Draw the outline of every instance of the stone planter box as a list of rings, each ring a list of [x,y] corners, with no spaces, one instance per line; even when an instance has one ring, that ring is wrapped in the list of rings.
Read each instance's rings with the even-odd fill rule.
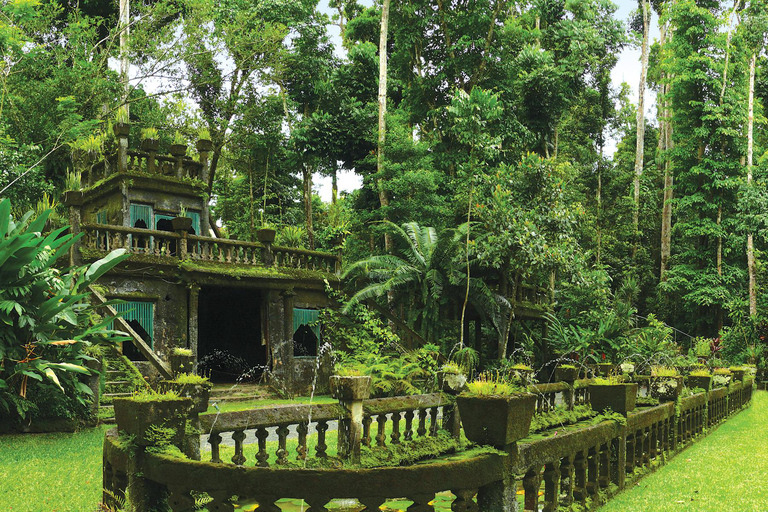
[[[66,206],[81,206],[83,203],[83,191],[66,191],[64,194],[64,201],[63,201]]]
[[[675,401],[683,389],[683,376],[671,376],[669,377],[652,377],[650,384],[651,397],[658,398],[660,402],[667,401]]]
[[[689,375],[687,378],[687,383],[689,388],[700,388],[708,392],[711,388],[712,382],[712,376],[693,376]]]
[[[559,382],[571,382],[576,381],[578,377],[579,369],[575,367],[566,367],[558,366],[555,370],[555,380]]]
[[[732,375],[730,373],[726,374],[713,374],[712,381],[712,388],[723,387],[727,387],[730,383],[732,379]]]
[[[743,381],[746,371],[745,369],[735,370],[731,369],[732,376],[732,380],[735,381]]]
[[[275,238],[276,234],[276,230],[269,228],[261,228],[256,231],[257,240],[262,243],[274,243]]]
[[[174,231],[181,231],[188,232],[192,227],[193,219],[187,217],[183,217],[179,216],[171,219],[171,223]]]
[[[170,152],[173,156],[178,157],[184,156],[185,155],[187,150],[187,146],[182,144],[172,144],[170,147]]]
[[[346,376],[332,375],[329,380],[330,389],[333,397],[338,400],[347,401],[364,400],[369,398],[371,393],[371,380],[370,376]]]
[[[440,384],[440,389],[449,394],[456,395],[460,393],[466,385],[467,379],[465,375],[461,374],[438,372],[438,380]]]
[[[596,411],[601,412],[609,408],[613,411],[626,415],[635,409],[638,385],[634,383],[622,383],[618,384],[589,384],[590,401],[592,409]]]
[[[134,437],[135,443],[139,446],[148,446],[152,444],[148,431],[151,425],[172,429],[174,433],[172,440],[173,445],[181,446],[184,437],[187,420],[187,415],[192,405],[192,400],[188,398],[150,400],[146,401],[137,401],[131,398],[117,398],[113,399],[115,418],[118,430]]]
[[[213,145],[211,140],[205,139],[199,139],[196,143],[196,148],[198,152],[210,152],[212,149]]]
[[[159,145],[159,139],[145,139],[141,141],[141,149],[146,152],[153,153],[158,151]]]
[[[174,391],[181,397],[188,398],[192,400],[191,412],[198,413],[203,413],[207,411],[210,396],[210,392],[212,387],[210,383],[200,384],[182,384],[172,381],[159,381],[157,387],[159,392],[164,393],[170,391]]]
[[[170,363],[173,375],[177,375],[183,373],[193,373],[194,368],[195,358],[193,355],[170,354]]]
[[[596,374],[600,376],[606,377],[612,374],[616,373],[617,365],[610,363],[598,363],[596,366]]]
[[[113,125],[113,131],[116,137],[128,137],[130,132],[130,123],[122,123],[118,122]]]
[[[457,397],[457,403],[465,434],[468,439],[477,444],[501,447],[517,441],[528,435],[531,421],[535,410],[536,399],[535,395],[525,393],[516,395],[502,396],[483,396],[463,394]]]

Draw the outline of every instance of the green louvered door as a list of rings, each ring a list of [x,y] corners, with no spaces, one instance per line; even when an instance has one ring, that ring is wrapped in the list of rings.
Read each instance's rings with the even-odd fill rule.
[[[152,207],[148,205],[134,204],[130,204],[130,219],[131,227],[136,227],[137,222],[143,221],[144,225],[143,228],[148,229],[153,229],[152,214]]]

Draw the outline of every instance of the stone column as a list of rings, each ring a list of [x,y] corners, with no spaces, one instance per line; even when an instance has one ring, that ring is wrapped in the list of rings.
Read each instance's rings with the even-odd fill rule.
[[[199,324],[199,302],[200,286],[196,283],[192,283],[189,287],[188,318],[188,335],[189,345],[196,362],[198,359]]]
[[[127,172],[128,153],[128,138],[130,131],[130,125],[127,123],[117,123],[113,126],[113,130],[118,140],[118,172],[123,173]],[[106,161],[105,166],[106,168]]]
[[[83,193],[79,191],[66,191],[64,197],[64,204],[69,207],[69,216],[70,232],[74,237],[81,232],[82,215]],[[70,266],[77,266],[82,264],[82,258],[80,250],[83,241],[78,241],[71,247],[69,252],[70,256]]]

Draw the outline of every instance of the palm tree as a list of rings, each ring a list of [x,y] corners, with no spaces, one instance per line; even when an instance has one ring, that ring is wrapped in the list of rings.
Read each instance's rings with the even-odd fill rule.
[[[441,311],[445,312],[450,304],[463,297],[467,278],[461,251],[464,250],[460,231],[446,230],[438,234],[435,228],[421,226],[416,222],[409,222],[399,226],[387,221],[397,242],[393,254],[375,255],[354,263],[343,272],[342,278],[361,277],[368,283],[350,298],[343,311],[347,313],[353,305],[386,295],[407,308],[409,319],[415,330],[420,332],[425,339],[436,340],[444,323],[441,319]],[[499,314],[506,301],[492,292],[480,278],[469,278],[470,302],[476,310],[496,323]]]

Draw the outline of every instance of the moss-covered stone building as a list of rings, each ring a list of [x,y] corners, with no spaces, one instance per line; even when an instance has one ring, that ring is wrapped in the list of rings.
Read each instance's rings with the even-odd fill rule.
[[[128,150],[128,125],[117,125],[118,152],[86,167],[82,174],[81,189],[64,194],[73,231],[83,235],[71,254],[73,263],[94,260],[117,248],[126,248],[133,256],[102,278],[100,294],[107,299],[121,299],[127,302],[116,306],[141,340],[124,344],[123,350],[146,374],[165,373],[171,352],[176,347],[190,349],[199,361],[223,356],[220,350],[242,360],[258,374],[267,370],[293,390],[308,384],[316,364],[319,331],[311,325],[319,309],[329,305],[324,283],[335,283],[340,266],[340,255],[274,246],[267,231],[262,242],[252,243],[212,237],[206,185],[208,181],[210,141],[197,141],[197,159],[188,157],[184,146],[172,146],[170,155],[158,154],[156,141],[143,141],[141,151]],[[214,378],[235,381],[237,372],[218,371]],[[143,341],[151,352],[145,353],[135,348]]]

